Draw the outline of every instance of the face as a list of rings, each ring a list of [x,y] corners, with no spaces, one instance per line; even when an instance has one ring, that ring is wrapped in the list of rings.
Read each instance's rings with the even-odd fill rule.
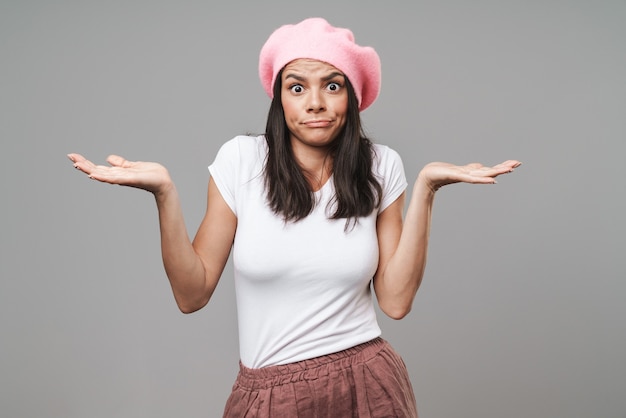
[[[296,153],[303,148],[326,150],[342,130],[346,122],[348,103],[348,95],[345,83],[345,77],[341,71],[329,64],[314,60],[300,59],[291,62],[283,69],[282,76],[281,98],[285,120],[290,133],[292,147]]]

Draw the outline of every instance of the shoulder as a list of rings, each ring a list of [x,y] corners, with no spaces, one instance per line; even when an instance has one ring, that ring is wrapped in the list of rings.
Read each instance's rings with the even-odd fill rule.
[[[386,172],[390,169],[398,169],[403,170],[402,160],[400,154],[389,146],[381,144],[373,144],[374,157],[373,158],[373,167],[374,171],[380,174],[384,174]]]
[[[241,135],[233,138],[222,144],[213,162],[209,167],[209,171],[224,199],[234,212],[237,213],[236,207],[236,203],[240,195],[242,185],[251,184],[251,180],[261,178],[266,152],[266,144],[264,136],[249,136]]]
[[[264,135],[254,136],[238,135],[223,144],[220,149],[220,153],[224,153],[244,155],[254,154],[260,151],[265,152],[267,147]]]
[[[226,165],[243,167],[250,166],[255,166],[264,162],[267,151],[267,144],[264,135],[254,136],[239,135],[229,140],[222,145],[217,153],[215,161]]]
[[[397,199],[403,193],[407,186],[406,178],[402,161],[399,153],[386,145],[374,144],[374,151],[373,172],[378,178],[382,187],[383,192],[379,208],[379,213],[381,212]]]

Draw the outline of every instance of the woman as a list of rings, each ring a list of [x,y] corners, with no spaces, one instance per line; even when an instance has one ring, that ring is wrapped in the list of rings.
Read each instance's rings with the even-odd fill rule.
[[[362,132],[359,113],[374,102],[380,89],[380,61],[374,49],[357,45],[350,30],[333,27],[320,17],[276,29],[261,50],[259,68],[261,81],[272,101],[264,136],[239,136],[224,144],[210,168],[206,214],[192,243],[188,238],[176,189],[166,169],[157,163],[131,162],[117,156],[108,157],[109,167],[96,165],[77,154],[68,155],[75,167],[98,181],[142,188],[154,194],[158,208],[164,266],[180,311],[187,313],[196,311],[209,302],[233,247],[240,339],[240,371],[223,414],[228,417],[351,417],[417,417],[414,395],[403,361],[383,339],[375,317],[370,282],[382,312],[397,320],[407,315],[424,273],[432,206],[436,190],[445,185],[458,182],[491,184],[498,175],[513,171],[521,163],[511,160],[493,167],[431,163],[425,166],[416,179],[407,211],[403,219],[406,182],[399,155],[388,147],[373,144]]]

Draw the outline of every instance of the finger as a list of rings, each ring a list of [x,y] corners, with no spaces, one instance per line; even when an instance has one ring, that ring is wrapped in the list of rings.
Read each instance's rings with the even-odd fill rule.
[[[460,182],[474,184],[493,184],[497,183],[494,176],[489,176],[472,174],[468,174],[459,175],[457,179]]]
[[[120,156],[116,155],[110,155],[106,160],[109,164],[115,167],[117,167],[128,168],[132,166],[132,162],[131,162]]]
[[[82,164],[87,165],[92,164],[91,162],[81,155],[76,153],[72,153],[67,155],[67,156],[74,164],[76,167],[76,164]]]
[[[95,165],[89,174],[89,178],[103,182],[113,184],[128,184],[132,183],[132,175],[123,167],[108,166],[100,165]]]
[[[515,168],[522,164],[517,161],[513,160],[507,161],[492,167],[483,167],[481,171],[480,175],[492,176],[493,177],[503,174],[505,174],[513,172]],[[478,172],[474,172],[471,174],[479,174]]]
[[[79,154],[71,153],[73,154],[68,154],[68,158],[72,161],[75,168],[87,174],[90,174],[92,170],[97,166],[86,158]]]
[[[473,171],[466,173],[466,177],[462,180],[469,183],[493,184],[498,182],[494,179],[500,175],[510,172],[510,169],[497,169],[489,167],[483,167],[482,169]]]
[[[114,183],[114,180],[112,178],[111,173],[110,173],[105,170],[108,167],[96,167],[89,175],[89,179],[96,180],[101,182],[110,183]]]
[[[516,160],[508,160],[506,161],[501,163],[493,167],[496,168],[506,168],[512,171],[514,169],[520,166],[521,164],[522,163]]]
[[[73,162],[81,161],[86,159],[81,155],[76,153],[69,153],[71,154],[67,154],[67,157]]]
[[[498,176],[473,176],[469,175],[468,178],[466,182],[474,184],[495,184],[497,183],[496,178]]]

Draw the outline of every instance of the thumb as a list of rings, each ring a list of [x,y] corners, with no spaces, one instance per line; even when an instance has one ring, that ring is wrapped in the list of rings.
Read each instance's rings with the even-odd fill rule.
[[[116,155],[110,155],[106,160],[109,164],[115,167],[117,167],[128,168],[132,166],[132,163],[124,158],[120,156]]]

